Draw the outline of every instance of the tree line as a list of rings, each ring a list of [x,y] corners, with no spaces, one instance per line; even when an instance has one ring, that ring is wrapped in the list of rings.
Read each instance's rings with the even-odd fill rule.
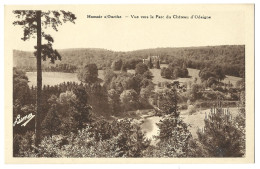
[[[78,69],[77,66],[72,65],[68,64],[56,64],[55,66],[53,65],[47,65],[47,67],[44,63],[42,66],[42,71],[45,72],[60,72],[71,73],[75,73],[77,70]],[[37,71],[36,67],[34,66],[28,66],[28,65],[24,67],[20,66],[17,66],[17,68],[22,69],[27,72],[33,72]]]
[[[73,65],[79,68],[89,63],[95,63],[98,67],[98,69],[104,69],[110,67],[114,61],[121,60],[130,66],[125,66],[129,69],[134,69],[131,63],[138,61],[138,62],[142,62],[142,59],[146,59],[150,56],[156,55],[160,57],[160,62],[165,64],[174,63],[181,65],[185,64],[187,68],[201,69],[209,67],[214,65],[219,67],[223,70],[224,74],[239,77],[244,77],[245,63],[245,45],[229,45],[225,46],[220,46],[198,47],[176,48],[164,48],[148,49],[126,52],[116,52],[108,50],[102,49],[74,49],[58,50],[63,59],[62,60],[63,63]],[[34,61],[30,59],[32,53],[28,52],[18,51],[14,51],[14,60],[17,64],[18,67],[24,68],[29,65],[35,67]]]

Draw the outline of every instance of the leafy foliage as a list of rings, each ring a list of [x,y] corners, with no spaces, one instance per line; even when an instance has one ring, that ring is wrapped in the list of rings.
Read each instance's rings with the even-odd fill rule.
[[[37,153],[29,153],[29,156],[46,157],[110,157],[142,157],[144,152],[147,148],[149,146],[150,142],[144,138],[144,135],[141,131],[139,127],[134,124],[129,120],[114,121],[110,123],[101,120],[92,127],[88,126],[84,129],[80,130],[76,133],[72,133],[65,137],[58,135],[51,137],[45,137],[42,141],[40,145]]]
[[[13,68],[13,100],[15,101],[19,101],[21,105],[27,104],[30,99],[30,90],[28,84],[28,76],[27,78],[26,73],[21,70],[17,69],[18,68]]]
[[[172,75],[172,73],[170,69],[168,68],[163,67],[161,70],[161,76],[168,79],[171,79]]]
[[[188,125],[178,118],[170,116],[169,116],[162,119],[158,125],[160,130],[160,132],[158,138],[160,140],[158,144],[158,147],[160,147],[160,156],[163,157],[187,157],[189,152],[189,142],[192,138],[191,134],[188,129]]]
[[[91,105],[92,109],[93,115],[98,116],[103,116],[107,117],[110,115],[111,111],[109,105],[108,98],[109,100],[108,92],[105,87],[100,84],[96,83],[95,84],[87,85],[84,86],[87,94],[88,102]]]
[[[55,134],[58,134],[60,129],[61,123],[61,118],[59,114],[59,108],[61,107],[58,102],[58,98],[54,95],[52,95],[48,101],[51,106],[43,122],[42,123],[42,127],[44,131],[48,133],[47,135],[53,136],[51,135]]]
[[[161,76],[168,79],[176,79],[181,77],[182,78],[188,77],[188,71],[186,67],[187,66],[181,65],[183,66],[177,65],[177,63],[170,63],[166,69],[165,67],[161,69]]]
[[[35,150],[33,146],[34,146],[34,136],[33,132],[29,132],[31,131],[27,132],[23,135],[18,134],[14,134],[13,143],[13,156],[16,157],[36,157],[36,153],[35,155],[34,150]]]
[[[120,96],[116,90],[114,89],[110,89],[108,92],[108,100],[111,110],[113,113],[113,114],[117,114],[119,113],[121,109],[120,104],[117,103],[120,103]]]
[[[236,124],[232,121],[231,116],[228,110],[223,109],[220,107],[215,108],[217,109],[212,109],[210,114],[205,118],[205,125],[204,129],[200,130],[197,132],[199,140],[204,146],[207,151],[209,152],[209,156],[214,157],[240,157],[244,155],[244,150],[242,149],[244,140],[243,134]]]
[[[147,70],[148,72],[148,66],[146,64],[142,63],[139,63],[136,65],[135,72],[137,74],[143,75]]]
[[[75,94],[76,98],[75,100],[72,100],[71,107],[72,105],[71,110],[73,113],[73,117],[75,120],[76,125],[77,129],[81,129],[85,127],[87,124],[87,123],[91,122],[91,108],[88,104],[88,99],[87,94],[83,87],[78,87],[74,89],[73,92]]]
[[[94,64],[89,64],[87,65],[78,72],[78,76],[77,74],[79,80],[84,83],[90,84],[94,83],[98,81],[98,70],[96,65]]]
[[[158,106],[163,112],[163,114],[170,114],[176,117],[180,116],[179,115],[177,103],[177,95],[175,87],[169,87],[171,88],[167,88],[159,92],[158,92],[157,96],[157,100]]]
[[[225,75],[222,69],[218,66],[213,66],[211,67],[202,69],[199,74],[200,77],[202,81],[206,81],[210,79],[210,78],[214,78],[218,80],[219,81],[224,79],[225,77]]]
[[[199,148],[195,142],[192,138],[192,136],[189,130],[188,129],[188,125],[181,120],[179,116],[179,113],[177,105],[177,96],[176,91],[174,86],[171,86],[167,91],[163,93],[165,99],[166,97],[165,104],[163,104],[163,113],[164,115],[161,121],[157,124],[159,128],[159,135],[155,137],[158,141],[156,147],[150,150],[152,152],[148,153],[148,156],[153,157],[179,157],[196,156]]]
[[[200,99],[201,99],[202,94],[201,94],[200,90],[201,92],[202,86],[198,84],[192,84],[190,92],[190,99],[193,101]]]
[[[135,110],[137,108],[138,104],[138,100],[137,93],[132,89],[130,90],[125,90],[120,94],[120,98],[121,102],[124,107],[124,111]]]
[[[121,70],[123,63],[121,59],[117,60],[114,60],[116,61],[112,62],[111,68],[115,71],[117,70]]]
[[[22,26],[24,33],[23,37],[21,39],[25,41],[30,39],[31,38],[35,38],[35,34],[37,33],[37,29],[39,28],[39,25],[37,25],[37,12],[40,12],[41,23],[42,27],[46,28],[51,27],[56,31],[58,31],[58,26],[62,24],[62,22],[67,23],[65,22],[70,22],[75,23],[76,17],[73,13],[62,10],[60,11],[48,11],[26,10],[14,10],[13,12],[18,20],[14,21],[13,24],[16,25]],[[47,42],[46,44],[41,44],[41,46],[35,46],[35,49],[41,48],[41,56],[44,61],[45,61],[47,57],[50,58],[50,62],[53,63],[58,59],[61,60],[61,55],[57,52],[59,51],[52,49],[52,44],[54,40],[51,35],[47,34],[43,31],[42,30],[41,35]],[[37,52],[34,52],[35,56],[36,56]]]

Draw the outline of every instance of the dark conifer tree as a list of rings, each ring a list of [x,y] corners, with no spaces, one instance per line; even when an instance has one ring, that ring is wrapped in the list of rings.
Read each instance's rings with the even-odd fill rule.
[[[40,122],[41,124],[41,119],[40,115],[42,110],[42,69],[41,60],[45,61],[47,57],[50,59],[51,63],[54,63],[57,59],[61,60],[61,57],[57,51],[52,48],[52,44],[54,40],[51,35],[45,33],[42,28],[52,27],[56,31],[58,31],[57,27],[63,23],[61,22],[70,22],[75,23],[76,16],[73,13],[64,11],[65,10],[57,11],[52,11],[30,10],[15,10],[13,12],[18,20],[13,22],[14,25],[22,26],[24,33],[23,37],[21,39],[25,41],[31,38],[37,37],[37,46],[35,46],[36,51],[35,54],[37,62],[37,84],[36,105],[37,109],[36,113],[35,132],[36,137],[35,138],[35,144],[37,147],[40,141],[41,131]],[[47,41],[47,44],[42,44],[42,37]]]

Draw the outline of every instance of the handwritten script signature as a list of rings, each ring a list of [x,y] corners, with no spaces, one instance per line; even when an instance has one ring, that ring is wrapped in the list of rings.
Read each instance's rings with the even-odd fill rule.
[[[22,118],[20,114],[18,114],[18,117],[17,115],[16,119],[13,125],[14,127],[17,123],[18,124],[24,123],[20,126],[25,126],[36,116],[31,113],[27,115],[26,115],[23,117]]]

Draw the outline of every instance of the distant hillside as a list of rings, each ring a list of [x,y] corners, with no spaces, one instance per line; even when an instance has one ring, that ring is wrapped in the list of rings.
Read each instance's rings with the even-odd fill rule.
[[[62,57],[62,61],[57,61],[56,64],[65,64],[65,66],[74,66],[77,68],[89,63],[93,63],[97,64],[98,68],[102,69],[106,67],[110,67],[112,62],[115,60],[121,59],[124,61],[134,59],[141,59],[146,58],[149,56],[156,55],[160,56],[161,62],[164,63],[176,62],[185,63],[187,67],[199,69],[212,65],[216,65],[221,66],[227,75],[240,76],[240,77],[244,75],[245,67],[245,45],[227,45],[225,46],[216,46],[194,47],[170,48],[162,48],[146,49],[127,52],[118,52],[102,49],[66,49],[58,50]],[[26,69],[35,69],[36,61],[35,57],[33,56],[33,52],[28,52],[15,50],[13,51],[14,61],[14,66]],[[43,62],[43,68],[52,66],[56,66],[49,63],[49,61],[45,61],[47,62]]]
[[[99,67],[103,67],[111,64],[112,60],[117,58],[116,53],[116,52],[111,51],[103,49],[61,49],[63,50],[58,50],[58,51],[62,57],[62,61],[57,61],[56,64],[68,64],[73,65],[79,67],[86,64],[91,63],[98,63]],[[22,51],[14,50],[13,52],[14,62],[14,66],[21,67],[36,67],[36,60],[33,54],[33,52]],[[51,64],[48,60],[44,62],[42,62],[44,66],[53,66],[53,64]]]

